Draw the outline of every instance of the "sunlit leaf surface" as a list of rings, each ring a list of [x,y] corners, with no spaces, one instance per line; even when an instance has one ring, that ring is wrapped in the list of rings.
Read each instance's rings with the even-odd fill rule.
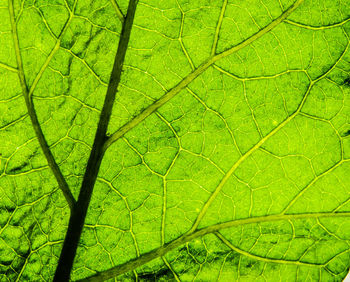
[[[71,275],[73,281],[96,275],[103,278],[119,276],[114,281],[342,281],[350,265],[350,1],[346,0],[141,0],[138,4],[122,75],[107,134],[118,137],[110,142],[100,168]],[[73,196],[77,199],[102,108],[128,2],[123,0],[0,0],[0,281],[52,281],[67,229],[70,209],[39,142],[24,96],[33,101],[32,108],[53,157]],[[146,117],[141,115],[157,100],[164,101]],[[120,136],[112,135],[125,125],[127,130]],[[143,117],[138,123],[131,123],[139,117]],[[135,264],[126,264],[135,258]]]

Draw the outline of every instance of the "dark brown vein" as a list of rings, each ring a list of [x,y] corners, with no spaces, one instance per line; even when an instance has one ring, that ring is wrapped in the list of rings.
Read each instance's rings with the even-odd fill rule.
[[[57,269],[53,280],[58,282],[69,281],[70,274],[83,227],[88,208],[92,194],[104,153],[104,144],[106,140],[106,133],[121,76],[124,61],[128,45],[138,0],[130,0],[127,14],[124,22],[112,71],[103,107],[101,113],[93,145],[87,165],[78,199],[70,218],[68,228],[61,253]]]

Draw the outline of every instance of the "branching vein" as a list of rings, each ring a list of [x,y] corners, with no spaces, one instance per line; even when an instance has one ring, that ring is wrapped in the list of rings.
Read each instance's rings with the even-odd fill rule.
[[[155,111],[177,95],[177,94],[191,83],[195,79],[202,73],[216,62],[236,52],[249,45],[270,31],[277,26],[287,18],[295,9],[301,5],[304,0],[297,0],[294,4],[289,7],[286,11],[268,25],[244,41],[235,46],[220,53],[216,55],[211,56],[206,60],[196,69],[189,74],[174,87],[169,91],[165,94],[158,100],[146,108],[138,115],[115,132],[107,139],[105,146],[105,150],[130,130],[136,126]]]
[[[306,219],[329,218],[333,218],[350,217],[350,212],[344,212],[340,213],[309,213],[285,215],[273,215],[257,217],[235,220],[213,225],[197,230],[194,232],[189,234],[185,234],[174,240],[135,259],[102,272],[97,273],[94,275],[76,282],[103,281],[115,277],[130,271],[164,255],[170,251],[180,246],[197,238],[228,228],[250,224],[257,224],[263,222],[270,222],[294,220]],[[322,264],[316,265],[309,265],[315,267],[325,267],[329,262],[327,261]]]
[[[72,210],[75,204],[75,200],[62,173],[59,168],[54,158],[43,133],[36,114],[33,103],[32,99],[29,94],[29,90],[26,83],[20,49],[16,23],[13,4],[13,0],[9,0],[9,11],[13,38],[14,46],[18,68],[18,74],[22,90],[26,105],[32,124],[34,130],[47,161],[49,166],[52,171],[61,190],[68,203],[71,210]]]

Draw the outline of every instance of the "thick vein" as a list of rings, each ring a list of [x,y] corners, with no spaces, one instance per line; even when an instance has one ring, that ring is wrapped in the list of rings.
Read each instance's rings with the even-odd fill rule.
[[[125,263],[96,274],[87,278],[78,281],[76,282],[91,281],[103,281],[120,275],[128,272],[166,254],[170,251],[180,246],[197,238],[229,228],[251,224],[257,224],[263,222],[270,222],[294,220],[326,218],[333,218],[350,217],[350,212],[334,213],[307,213],[301,214],[279,215],[273,215],[241,219],[235,220],[213,225],[197,230],[194,232],[189,234],[185,234],[162,246]],[[324,263],[319,265],[313,265],[317,267],[325,267],[329,262]]]
[[[146,108],[138,115],[131,120],[115,132],[108,138],[104,146],[105,150],[121,137],[125,134],[166,103],[173,98],[182,90],[187,86],[202,73],[216,62],[236,52],[249,45],[270,31],[277,26],[282,22],[298,7],[299,7],[304,0],[297,0],[294,4],[290,6],[287,10],[276,19],[268,25],[244,41],[233,47],[216,55],[210,57],[206,60],[196,69],[189,74],[174,87],[169,91],[165,94],[158,100]]]
[[[35,111],[32,99],[31,100],[25,78],[23,64],[21,56],[18,36],[13,4],[13,0],[9,0],[9,12],[12,30],[12,34],[13,38],[15,54],[18,67],[18,75],[20,82],[28,113],[30,117],[33,128],[37,137],[42,150],[45,156],[49,166],[55,177],[60,189],[62,190],[63,194],[66,199],[71,210],[72,210],[75,204],[75,200],[69,188],[67,183],[54,158],[43,133]]]
[[[61,253],[54,277],[54,281],[69,281],[70,274],[83,227],[90,202],[93,190],[104,153],[104,144],[106,140],[106,133],[112,112],[113,106],[121,77],[124,60],[128,46],[138,0],[130,0],[126,17],[124,21],[120,38],[108,86],[95,137],[88,161],[79,195],[78,200],[74,208],[69,221],[68,228]]]

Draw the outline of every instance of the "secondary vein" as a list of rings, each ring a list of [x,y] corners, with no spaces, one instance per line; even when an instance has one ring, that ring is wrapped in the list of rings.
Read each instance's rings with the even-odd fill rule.
[[[211,56],[206,60],[196,69],[189,74],[174,87],[166,93],[158,100],[146,108],[138,115],[131,120],[115,132],[108,138],[104,146],[105,150],[125,134],[140,123],[146,118],[177,95],[179,92],[187,86],[202,73],[216,62],[236,52],[249,45],[253,42],[260,38],[267,33],[277,26],[282,22],[296,9],[301,5],[304,0],[297,0],[294,4],[290,6],[287,10],[276,19],[262,29],[258,32],[254,34],[244,41],[235,46],[220,53],[215,55]]]
[[[121,23],[125,22],[124,21],[124,17],[123,13],[122,13],[120,8],[117,2],[115,1],[117,0],[111,0],[111,4],[112,4],[116,12],[117,16]]]
[[[180,246],[197,238],[220,231],[224,229],[250,224],[255,224],[263,222],[271,222],[293,220],[295,220],[325,218],[333,218],[350,217],[350,212],[335,213],[333,212],[325,212],[321,213],[306,213],[300,214],[278,215],[273,215],[241,219],[234,220],[209,226],[198,230],[190,234],[185,234],[162,246],[125,263],[111,268],[107,270],[98,273],[92,276],[77,281],[75,282],[99,281],[103,281],[120,275],[128,272],[166,254],[170,251]],[[309,265],[316,267],[323,267],[327,265],[328,261],[318,265]],[[276,260],[276,263],[282,262]]]
[[[17,71],[25,102],[30,119],[37,138],[50,168],[53,173],[60,188],[71,210],[72,210],[76,202],[71,192],[67,183],[56,162],[48,145],[44,135],[37,117],[32,99],[29,94],[29,90],[25,78],[23,64],[20,51],[19,42],[15,17],[13,4],[13,0],[8,1],[9,8],[9,12],[11,24],[14,47],[18,69]]]

